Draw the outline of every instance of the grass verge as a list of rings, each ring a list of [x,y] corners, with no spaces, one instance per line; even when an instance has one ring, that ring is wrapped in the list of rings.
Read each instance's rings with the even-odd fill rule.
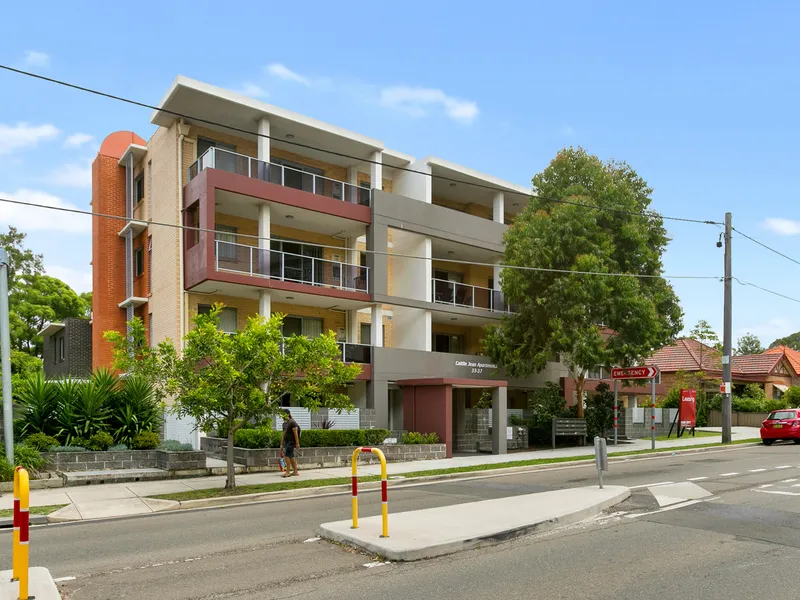
[[[670,438],[664,435],[656,437],[656,441],[675,441],[679,440],[692,439],[692,436],[690,432],[686,432],[681,438],[677,438],[674,433]],[[694,438],[707,437],[721,437],[721,433],[712,432],[704,431],[695,431]]]
[[[196,490],[151,496],[152,498],[176,501],[183,501],[214,498],[222,498],[250,494],[275,492],[298,489],[317,488],[348,484],[352,480],[348,477],[304,480],[300,479],[283,480],[272,483],[239,486],[232,491],[219,488]],[[579,456],[535,459],[505,462],[501,463],[464,466],[443,469],[423,470],[401,474],[402,480],[425,477],[461,473],[479,472],[510,468],[574,462],[594,459],[593,453]],[[609,448],[611,457],[632,456],[680,450],[695,449],[724,446],[720,443],[709,443],[661,449],[615,452]],[[358,478],[360,482],[380,481],[380,476],[366,476]],[[757,442],[761,439],[748,439],[732,442],[733,445]]]
[[[56,505],[48,505],[29,508],[29,515],[47,515],[60,509],[68,505],[65,504],[58,504]],[[0,518],[9,518],[13,517],[13,509],[2,509],[0,512]]]

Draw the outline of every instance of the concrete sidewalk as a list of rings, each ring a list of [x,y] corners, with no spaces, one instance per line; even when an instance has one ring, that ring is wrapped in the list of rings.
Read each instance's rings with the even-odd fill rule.
[[[360,519],[358,529],[352,529],[350,520],[321,525],[319,533],[323,538],[351,545],[394,561],[414,561],[495,544],[528,534],[546,530],[587,519],[621,502],[630,496],[630,489],[618,486],[606,486],[603,490],[596,486],[553,491],[393,514],[389,515],[389,538],[381,538],[381,516]]]
[[[31,490],[30,506],[39,506],[63,504],[68,505],[51,515],[51,521],[83,520],[154,513],[174,507],[174,502],[150,498],[156,495],[224,487],[225,476],[134,482],[50,489]],[[475,454],[458,456],[448,459],[394,463],[388,463],[389,478],[401,478],[406,473],[520,461],[541,460],[593,455],[593,447],[588,446],[511,453],[504,455]],[[302,470],[301,477],[305,480],[320,480],[351,477],[351,466],[331,468]],[[236,480],[238,486],[280,482],[278,471],[237,475]],[[722,437],[683,438],[675,440],[657,442],[658,450],[720,442]],[[609,454],[650,449],[650,440],[637,440],[616,446],[609,445]],[[734,427],[733,441],[759,437],[758,428]],[[359,476],[380,475],[380,464],[358,466]],[[13,509],[13,493],[4,493],[0,498],[0,509]]]

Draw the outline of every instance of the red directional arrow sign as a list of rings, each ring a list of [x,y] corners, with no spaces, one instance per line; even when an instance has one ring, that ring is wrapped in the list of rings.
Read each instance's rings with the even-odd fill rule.
[[[658,369],[653,366],[639,366],[641,367],[617,368],[612,368],[611,373],[612,379],[618,380],[651,379],[657,377],[658,373]]]

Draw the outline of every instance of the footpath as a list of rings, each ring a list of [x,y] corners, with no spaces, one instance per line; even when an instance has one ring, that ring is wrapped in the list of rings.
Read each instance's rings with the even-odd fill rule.
[[[301,470],[300,477],[292,477],[291,481],[320,481],[320,487],[309,486],[304,488],[245,496],[231,496],[181,502],[156,498],[153,496],[224,488],[225,476],[219,476],[126,483],[99,484],[76,487],[31,490],[30,499],[31,508],[65,505],[46,516],[31,516],[31,523],[75,521],[140,515],[182,508],[225,505],[328,493],[341,493],[343,486],[322,487],[327,480],[349,478],[351,474],[351,466],[330,468]],[[388,463],[389,481],[402,481],[404,474],[413,473],[415,477],[423,477],[428,470],[434,475],[448,469],[452,474],[459,469],[487,469],[480,472],[490,474],[492,466],[536,460],[536,465],[541,467],[546,461],[562,462],[570,458],[593,455],[593,446],[575,447],[510,453],[505,455],[461,455],[448,459],[394,463]],[[691,438],[685,436],[679,439],[657,442],[656,447],[659,451],[720,443],[722,438],[714,436]],[[237,487],[278,483],[283,481],[277,471],[236,475]],[[614,446],[609,440],[609,455],[649,450],[651,446],[650,440],[634,440]],[[757,428],[733,427],[733,442],[757,438],[759,434]],[[380,475],[380,464],[365,465],[358,467],[359,477]],[[13,493],[4,493],[0,498],[0,510],[13,508]],[[475,476],[475,471],[462,473],[464,477]],[[363,485],[365,492],[371,486]]]

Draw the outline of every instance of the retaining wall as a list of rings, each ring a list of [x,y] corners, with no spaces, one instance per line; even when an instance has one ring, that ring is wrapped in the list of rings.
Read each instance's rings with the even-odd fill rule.
[[[182,471],[206,468],[206,453],[202,451],[183,451],[143,450],[125,450],[127,451],[83,452],[43,452],[42,456],[47,462],[47,469],[53,471],[89,471],[98,470],[155,468],[171,471]]]

